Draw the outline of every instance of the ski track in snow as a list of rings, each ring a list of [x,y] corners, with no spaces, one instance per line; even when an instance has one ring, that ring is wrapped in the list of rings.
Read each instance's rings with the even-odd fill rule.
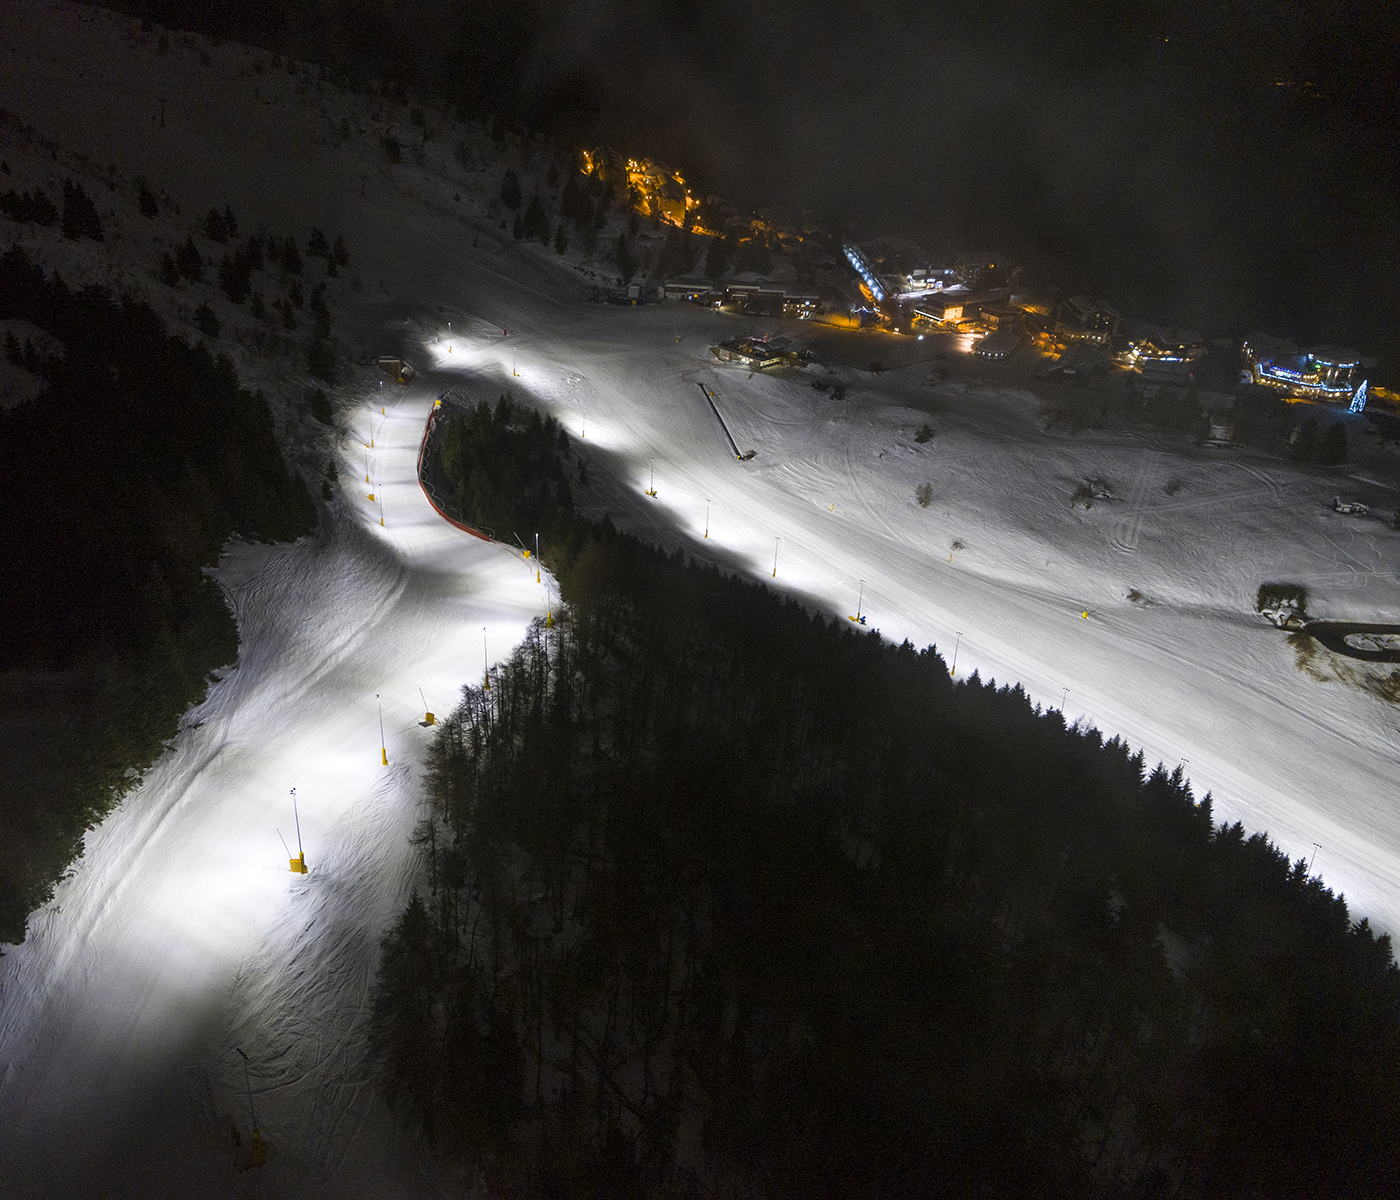
[[[1139,537],[1144,515],[1146,511],[1149,492],[1154,482],[1161,454],[1154,448],[1144,452],[1140,469],[1127,498],[1127,507],[1118,528],[1110,539],[1111,545],[1121,553],[1130,554],[1137,552]]]
[[[248,228],[343,231],[365,285],[359,302],[334,310],[368,353],[404,351],[423,371],[410,389],[346,398],[336,515],[315,538],[273,549],[232,544],[218,570],[241,624],[240,662],[186,718],[171,748],[88,839],[84,855],[0,966],[0,1196],[166,1195],[367,1197],[458,1194],[386,1113],[364,1063],[365,1022],[379,940],[406,900],[417,864],[409,838],[419,814],[420,686],[438,712],[483,671],[482,626],[493,660],[507,656],[545,599],[516,550],[483,543],[437,519],[413,478],[419,441],[434,396],[455,383],[486,399],[509,389],[555,413],[589,466],[590,486],[574,485],[579,507],[773,585],[832,615],[851,613],[862,578],[870,630],[948,651],[961,633],[957,673],[1020,683],[1034,701],[1094,724],[1214,791],[1217,819],[1240,819],[1298,857],[1322,843],[1316,865],[1361,916],[1400,930],[1400,818],[1394,808],[1397,709],[1358,689],[1300,673],[1282,635],[1252,616],[1253,590],[1268,578],[1308,583],[1318,616],[1377,620],[1395,609],[1397,534],[1326,512],[1335,479],[1161,440],[1044,434],[1033,392],[954,382],[931,389],[842,367],[845,401],[787,379],[717,366],[696,351],[752,323],[682,305],[629,309],[584,304],[580,279],[554,256],[514,244],[477,207],[453,206],[453,165],[387,167],[372,137],[343,144],[283,77],[239,72],[250,56],[226,43],[203,69],[180,34],[164,59],[125,17],[15,0],[0,15],[0,102],[56,143],[172,190],[190,215],[230,202]],[[258,1122],[271,1149],[265,1168],[239,1172],[249,1129],[244,1066],[233,1047],[245,1050]],[[1075,480],[1130,479],[1122,506],[1070,507]],[[290,787],[296,786],[310,875],[291,875],[276,830],[293,839]],[[705,379],[749,462],[736,464],[694,382]],[[386,524],[361,483],[372,429],[371,471]],[[113,235],[141,245],[148,227],[112,221]],[[365,124],[367,102],[330,96]],[[911,441],[926,418],[938,427],[932,442]],[[380,764],[379,692],[390,766]],[[167,97],[168,131],[154,123],[158,97]],[[923,481],[935,492],[927,510],[913,500]],[[658,496],[643,497],[654,458]]]

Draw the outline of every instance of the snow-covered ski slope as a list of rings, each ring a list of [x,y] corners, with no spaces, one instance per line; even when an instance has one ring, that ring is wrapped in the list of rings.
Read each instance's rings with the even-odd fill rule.
[[[630,529],[714,558],[802,597],[823,612],[852,615],[863,579],[867,624],[892,639],[937,644],[959,673],[1023,684],[1034,700],[1144,748],[1150,762],[1183,763],[1199,792],[1214,791],[1217,817],[1267,831],[1296,858],[1321,845],[1317,865],[1361,914],[1386,928],[1400,928],[1400,819],[1394,814],[1398,708],[1355,684],[1302,672],[1284,635],[1253,614],[1254,591],[1266,579],[1296,579],[1313,587],[1315,614],[1393,613],[1400,604],[1400,535],[1377,522],[1351,523],[1326,509],[1335,479],[1256,456],[1199,449],[1185,439],[1153,441],[1125,435],[1056,437],[1041,431],[1035,396],[993,387],[949,387],[933,394],[910,378],[864,378],[839,402],[795,381],[705,363],[707,343],[739,320],[673,305],[662,308],[542,313],[536,327],[521,313],[513,345],[519,388],[542,399],[623,481],[590,501]],[[712,388],[741,448],[757,450],[754,461],[736,464],[694,378]],[[1118,502],[1071,507],[1074,486],[1088,478],[1114,481]],[[939,432],[922,446],[913,435],[927,418]],[[1359,664],[1334,659],[1331,669],[1351,678]],[[926,509],[914,497],[925,481],[934,491]]]
[[[426,732],[420,690],[440,712],[451,708],[461,685],[517,643],[546,598],[519,554],[453,529],[433,512],[416,483],[416,451],[433,397],[417,387],[382,415],[367,406],[361,425],[374,433],[372,505],[365,486],[346,487],[355,501],[323,538],[278,548],[234,546],[218,572],[233,596],[243,640],[239,664],[190,715],[174,746],[123,805],[88,840],[88,850],[53,904],[34,917],[27,942],[6,954],[0,1000],[0,1195],[85,1195],[101,1180],[138,1180],[146,1194],[187,1195],[237,1174],[230,1131],[236,1122],[247,1145],[249,1120],[237,1045],[251,1057],[256,1117],[276,1152],[264,1172],[287,1186],[304,1186],[313,1168],[329,1194],[383,1196],[384,1163],[366,1177],[356,1151],[384,1152],[360,1127],[375,1107],[362,1060],[364,1019],[377,942],[407,898],[412,872],[410,837],[420,811],[418,782]],[[278,831],[297,850],[290,789],[295,786],[309,875],[291,874]],[[351,481],[359,455],[350,451],[342,469]]]
[[[296,78],[247,73],[251,52],[174,37],[165,56],[125,18],[31,0],[0,10],[0,103],[53,143],[172,192],[191,226],[210,205],[231,203],[246,228],[344,233],[363,289],[333,304],[338,330],[361,353],[405,351],[425,372],[409,391],[347,400],[336,514],[318,540],[275,549],[233,547],[219,571],[239,609],[241,661],[188,720],[173,749],[89,839],[86,855],[0,966],[0,1195],[438,1195],[447,1189],[376,1103],[360,1057],[375,944],[412,885],[422,701],[443,711],[483,667],[482,626],[492,658],[504,656],[543,604],[543,590],[517,553],[456,531],[432,514],[412,475],[431,399],[453,382],[487,398],[507,388],[552,410],[584,452],[592,484],[575,488],[580,505],[671,546],[684,545],[842,616],[853,612],[861,579],[870,627],[957,654],[957,671],[1021,682],[1033,697],[1117,733],[1216,792],[1217,817],[1237,817],[1301,856],[1320,843],[1316,867],[1380,926],[1400,929],[1400,820],[1394,811],[1397,708],[1357,685],[1359,667],[1326,657],[1303,672],[1283,637],[1251,614],[1253,591],[1266,578],[1309,584],[1316,616],[1380,620],[1396,611],[1400,533],[1325,511],[1338,477],[1168,439],[1046,434],[1031,394],[962,381],[925,389],[907,372],[844,372],[851,391],[840,403],[797,382],[711,366],[706,347],[747,323],[682,305],[626,310],[588,305],[576,271],[502,238],[479,188],[496,189],[500,171],[463,172],[443,142],[430,143],[424,166],[386,164],[371,99],[295,96]],[[111,217],[108,249],[130,265],[122,276],[154,294],[155,225]],[[72,279],[91,275],[92,248],[18,231]],[[249,1055],[254,1106],[271,1152],[266,1166],[247,1172],[248,1102],[237,1046]],[[290,875],[276,830],[292,840],[290,788],[297,787],[310,876]],[[705,380],[750,463],[736,464],[694,380]],[[1105,479],[1120,501],[1071,508],[1075,485]],[[346,140],[331,132],[346,113],[370,132]],[[375,693],[382,694],[389,767],[382,766]],[[937,436],[919,445],[912,434],[927,419]],[[913,501],[919,483],[934,491],[926,509]],[[644,497],[654,457],[657,497]]]

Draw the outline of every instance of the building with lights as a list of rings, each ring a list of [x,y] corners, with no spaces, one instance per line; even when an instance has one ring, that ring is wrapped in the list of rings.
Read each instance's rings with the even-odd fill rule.
[[[1008,298],[1007,290],[979,291],[958,287],[931,294],[913,305],[913,318],[916,323],[922,321],[937,327],[948,327],[977,318],[984,306],[1000,309]]]
[[[1356,351],[1337,346],[1320,346],[1300,354],[1287,354],[1254,358],[1251,374],[1255,382],[1295,398],[1350,402],[1362,380],[1361,372],[1367,363]]]
[[[662,289],[662,296],[668,300],[681,300],[693,303],[708,303],[712,296],[712,284],[708,279],[689,277],[682,277],[666,281]]]
[[[1003,279],[1007,266],[1004,256],[991,252],[962,252],[955,256],[952,274],[967,287],[990,287]]]
[[[1119,334],[1123,319],[1121,315],[1107,305],[1093,302],[1083,295],[1076,295],[1062,302],[1057,312],[1054,327],[1055,336],[1063,342],[1080,342],[1102,347],[1107,345]]]
[[[741,363],[758,370],[785,365],[794,366],[800,361],[798,353],[788,338],[778,337],[769,338],[743,337],[722,342],[709,348],[718,361],[729,363]]]
[[[980,359],[991,361],[1002,361],[1008,359],[1021,344],[1021,334],[1010,326],[992,332],[975,346],[974,353]]]
[[[862,290],[873,303],[878,305],[884,302],[887,294],[884,285],[876,274],[872,265],[858,247],[848,242],[842,246],[845,257],[860,278]]]
[[[990,303],[980,306],[980,320],[988,329],[993,331],[1002,329],[1019,330],[1023,324],[1023,310],[1013,304],[994,304]]]
[[[1204,337],[1195,330],[1162,327],[1146,322],[1129,320],[1124,327],[1125,346],[1123,356],[1126,365],[1133,365],[1152,360],[1182,361],[1195,360],[1204,356],[1206,347]]]
[[[675,225],[684,225],[687,212],[699,203],[691,197],[682,177],[661,163],[645,158],[625,158],[610,147],[598,147],[580,153],[581,164],[585,174],[596,175],[605,186],[611,184],[617,192],[625,192],[646,215],[659,217]]]

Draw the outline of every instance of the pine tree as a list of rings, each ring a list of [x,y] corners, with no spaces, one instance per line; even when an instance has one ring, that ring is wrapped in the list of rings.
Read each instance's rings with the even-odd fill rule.
[[[228,238],[227,227],[222,213],[216,208],[211,208],[205,219],[205,234],[212,241],[222,244],[226,242]]]
[[[179,283],[180,277],[180,272],[174,259],[169,252],[163,254],[161,266],[161,276],[166,285],[173,287]]]
[[[238,223],[230,205],[226,205],[224,211],[224,222],[228,238],[233,238],[237,236],[238,232]]]
[[[284,270],[293,276],[301,274],[303,264],[296,240],[292,235],[288,234],[282,243],[281,264]]]
[[[201,255],[191,236],[187,236],[186,241],[176,250],[175,263],[180,275],[192,282],[199,282],[202,277],[203,264]]]
[[[549,222],[539,197],[536,193],[531,199],[525,211],[523,222],[523,233],[527,237],[545,242],[549,239]]]
[[[307,369],[312,376],[332,385],[336,383],[338,375],[337,359],[333,345],[328,339],[313,333],[306,344]]]
[[[1324,465],[1337,465],[1347,462],[1347,443],[1345,425],[1339,421],[1332,424],[1319,440],[1315,456],[1317,462]]]
[[[234,251],[232,255],[226,253],[222,256],[218,269],[218,280],[221,288],[233,303],[242,304],[247,297],[250,285],[250,275],[245,254],[240,247]]]
[[[19,194],[11,190],[0,195],[0,210],[17,222],[35,223],[48,228],[58,221],[59,213],[57,208],[41,188],[36,188],[32,193],[27,190]]]
[[[710,279],[717,279],[724,275],[729,269],[733,254],[733,245],[727,236],[714,239],[711,243],[706,256],[705,273]]]
[[[197,327],[204,335],[215,340],[220,334],[220,323],[216,315],[207,302],[203,302],[195,311],[194,320]]]
[[[406,910],[384,942],[374,993],[371,1022],[371,1046],[387,1067],[385,1088],[390,1105],[397,1105],[428,1090],[425,1082],[437,1076],[436,1049],[438,1041],[433,1014],[437,991],[432,919],[415,889]]]
[[[338,235],[335,240],[331,252],[337,263],[341,267],[348,266],[349,262],[349,257],[347,249],[342,236]]]
[[[1309,417],[1298,430],[1290,448],[1290,456],[1295,461],[1312,461],[1315,457],[1318,441],[1318,428],[1317,421],[1313,418]]]
[[[566,236],[564,223],[561,221],[557,228],[554,240],[554,248],[558,254],[562,255],[568,250],[568,241]]]
[[[150,190],[145,180],[142,180],[139,185],[139,208],[143,216],[147,218],[153,218],[158,215],[159,207],[157,199]]]
[[[629,282],[635,273],[636,269],[636,264],[630,244],[625,234],[620,234],[615,247],[615,257],[620,275],[624,283]]]
[[[559,212],[561,217],[577,223],[591,216],[586,198],[577,185],[574,174],[571,172],[565,182],[560,199]]]
[[[513,169],[507,168],[502,181],[500,193],[501,200],[509,209],[518,210],[522,203],[522,193],[519,179]]]
[[[331,251],[325,236],[318,227],[313,227],[308,240],[307,253],[315,257],[327,257]]]
[[[63,236],[71,240],[86,238],[98,241],[103,241],[103,233],[100,219],[93,203],[84,190],[81,184],[75,181],[64,181],[64,199],[61,226]]]
[[[330,320],[329,311],[325,298],[325,286],[323,282],[312,291],[310,301],[310,309],[313,316],[313,331],[315,336],[324,338],[330,334]]]

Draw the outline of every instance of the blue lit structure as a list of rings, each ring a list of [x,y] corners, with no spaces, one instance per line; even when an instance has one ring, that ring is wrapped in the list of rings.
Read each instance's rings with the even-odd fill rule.
[[[1295,397],[1325,399],[1337,401],[1351,398],[1356,388],[1354,377],[1362,365],[1360,354],[1341,347],[1323,346],[1299,355],[1286,355],[1258,360],[1254,365],[1253,371],[1256,382],[1285,392]]]
[[[1367,402],[1368,384],[1368,380],[1363,380],[1353,396],[1349,411],[1351,413],[1360,413],[1364,411]]]
[[[859,249],[854,244],[846,244],[842,246],[844,253],[853,268],[865,283],[876,303],[884,302],[885,292],[873,270]]]

